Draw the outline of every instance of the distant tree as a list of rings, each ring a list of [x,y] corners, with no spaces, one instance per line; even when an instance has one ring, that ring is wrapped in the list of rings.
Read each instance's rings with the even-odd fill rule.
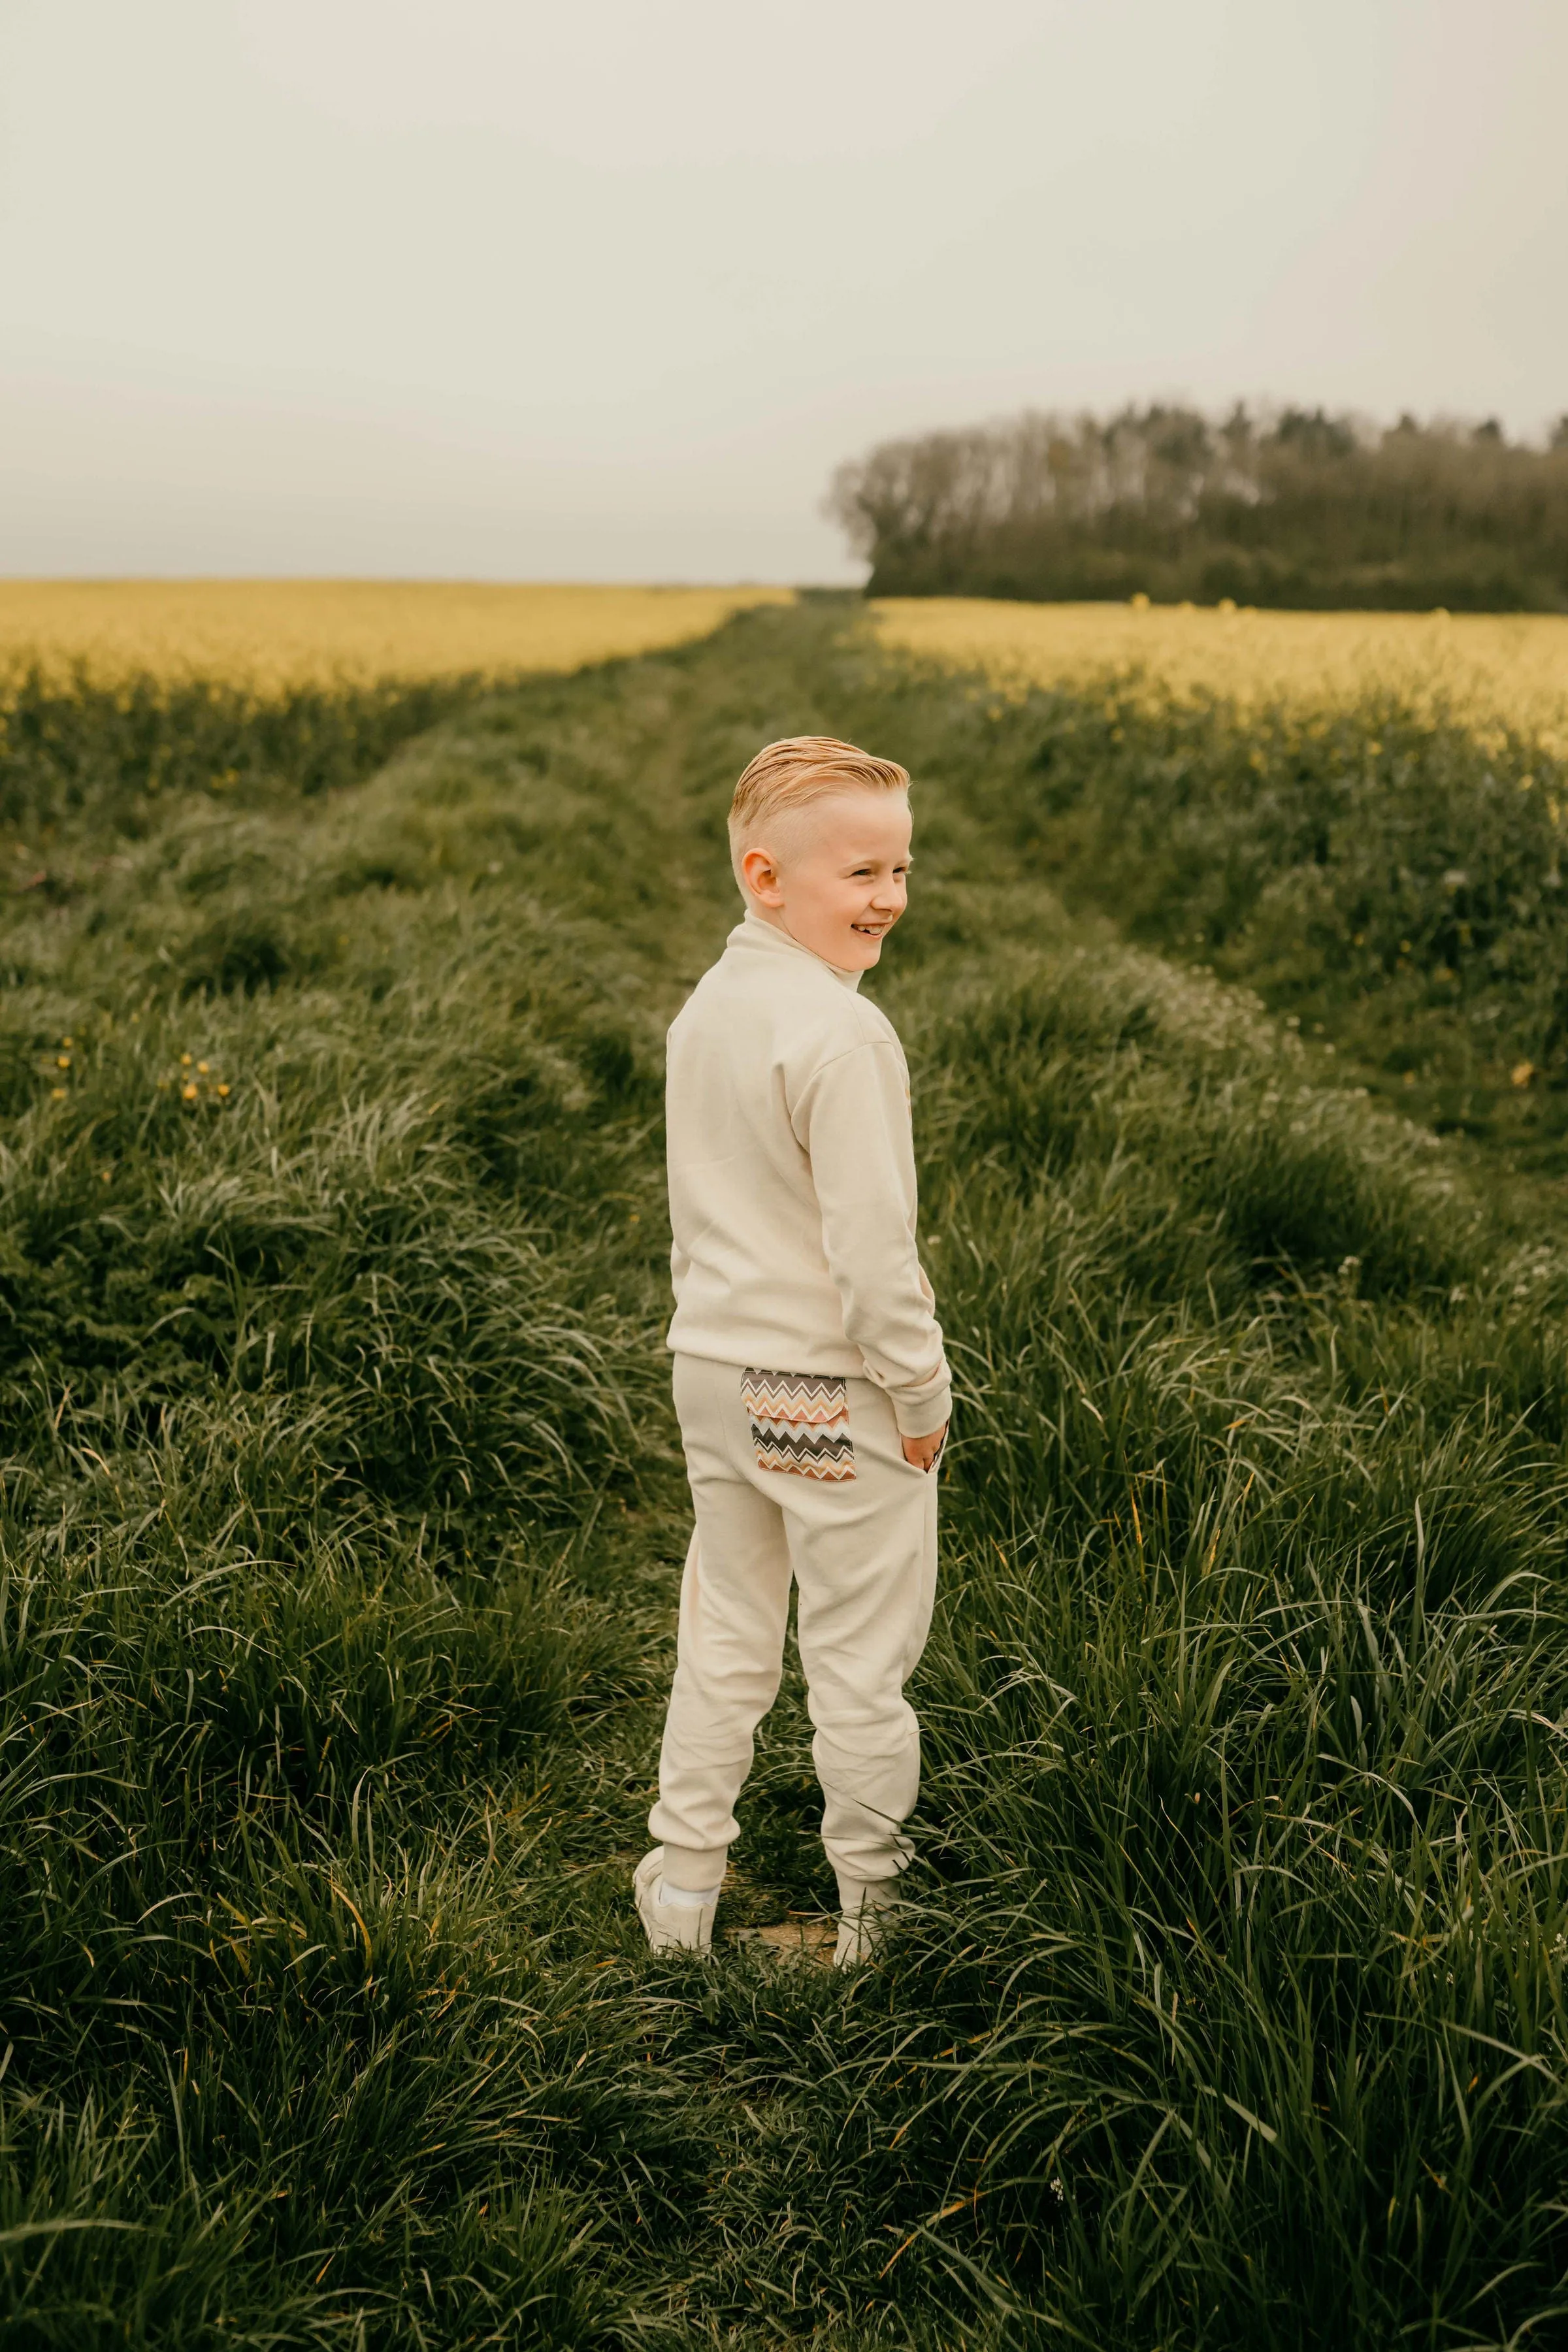
[[[1348,419],[1329,417],[1321,406],[1312,412],[1290,408],[1282,411],[1274,426],[1272,438],[1277,448],[1292,448],[1310,460],[1324,460],[1352,456],[1358,445],[1357,436]]]
[[[1389,429],[1352,415],[1291,405],[1258,417],[1238,402],[1221,423],[1182,403],[1157,403],[1101,416],[1035,411],[1004,422],[886,443],[836,472],[826,505],[871,568],[871,593],[968,593],[1044,598],[1220,598],[1271,605],[1568,610],[1568,415],[1557,423],[1547,449],[1510,443],[1500,422],[1422,424],[1407,412]]]

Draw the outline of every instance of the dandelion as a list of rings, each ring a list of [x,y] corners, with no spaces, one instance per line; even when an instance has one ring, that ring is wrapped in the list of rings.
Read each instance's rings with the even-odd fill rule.
[[[71,1056],[68,1054],[62,1054],[56,1056],[56,1065],[61,1071],[69,1069],[71,1066]]]
[[[58,1086],[51,1088],[51,1099],[57,1101],[62,1101],[68,1098],[68,1089]]]
[[[219,1082],[216,1088],[216,1095],[222,1098],[226,1098],[229,1095],[231,1090],[230,1086],[227,1082]]]
[[[193,1083],[186,1083],[181,1089],[182,1098],[187,1102],[196,1100],[200,1089]]]
[[[1512,1066],[1510,1073],[1510,1083],[1517,1088],[1523,1088],[1529,1086],[1535,1073],[1535,1066],[1530,1060],[1522,1060]]]
[[[210,1066],[208,1061],[201,1060],[196,1063],[195,1066],[198,1072],[204,1075],[208,1074]]]
[[[192,1065],[193,1057],[189,1052],[181,1053],[180,1059],[181,1065],[187,1067]]]

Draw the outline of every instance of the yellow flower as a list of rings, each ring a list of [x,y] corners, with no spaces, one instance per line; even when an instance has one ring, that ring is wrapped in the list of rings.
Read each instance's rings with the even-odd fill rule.
[[[1534,1074],[1534,1066],[1529,1060],[1522,1060],[1512,1067],[1510,1074],[1511,1084],[1516,1087],[1521,1088],[1528,1087]]]
[[[231,1091],[229,1084],[226,1082],[220,1082],[216,1088],[216,1094],[221,1097],[226,1098]]]
[[[204,1059],[196,1063],[195,1066],[199,1073],[207,1074],[210,1067],[209,1063]]]
[[[1460,615],[1436,627],[1425,614],[1247,612],[1246,631],[1232,630],[1225,604],[1205,611],[1184,605],[1135,610],[1131,604],[1037,604],[974,599],[877,600],[871,610],[882,640],[944,666],[984,670],[994,687],[1019,690],[1030,684],[1121,688],[1138,707],[1163,709],[1217,698],[1245,710],[1268,706],[1293,714],[1317,737],[1331,717],[1352,710],[1364,696],[1393,697],[1427,723],[1447,719],[1468,724],[1483,748],[1498,756],[1535,740],[1543,756],[1561,759],[1568,748],[1568,615]],[[1532,760],[1538,789],[1546,782]]]
[[[193,1083],[186,1083],[181,1089],[183,1100],[193,1101],[198,1097],[198,1087]]]
[[[430,679],[478,672],[500,679],[523,672],[569,670],[608,657],[648,651],[707,635],[739,609],[793,602],[793,591],[774,588],[666,588],[502,583],[230,580],[213,582],[0,582],[0,668],[14,670],[37,659],[48,673],[68,675],[81,659],[108,685],[146,671],[172,685],[205,677],[269,694],[299,687],[387,678]],[[210,774],[214,790],[239,781],[233,767]]]
[[[56,1056],[57,1066],[62,1070],[68,1070],[71,1066],[71,1056],[67,1054],[62,1054]]]
[[[56,1087],[51,1089],[51,1099],[58,1101],[67,1099],[68,1091],[65,1087]]]
[[[191,1065],[194,1056],[188,1052],[181,1054],[180,1059],[182,1066],[187,1066]]]

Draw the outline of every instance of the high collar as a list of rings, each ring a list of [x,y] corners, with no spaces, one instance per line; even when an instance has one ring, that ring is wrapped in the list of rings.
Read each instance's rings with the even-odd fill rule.
[[[742,922],[730,933],[727,945],[748,950],[754,949],[793,957],[802,957],[852,992],[858,991],[861,972],[848,971],[836,966],[799,942],[792,935],[760,918],[751,908],[747,908]]]

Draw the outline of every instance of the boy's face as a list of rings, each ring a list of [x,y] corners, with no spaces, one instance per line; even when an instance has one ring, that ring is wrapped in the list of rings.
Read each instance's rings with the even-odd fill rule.
[[[878,964],[883,939],[906,908],[912,824],[907,794],[901,792],[847,789],[788,814],[770,827],[768,844],[746,851],[741,866],[750,901],[759,914],[841,971],[863,971]]]

